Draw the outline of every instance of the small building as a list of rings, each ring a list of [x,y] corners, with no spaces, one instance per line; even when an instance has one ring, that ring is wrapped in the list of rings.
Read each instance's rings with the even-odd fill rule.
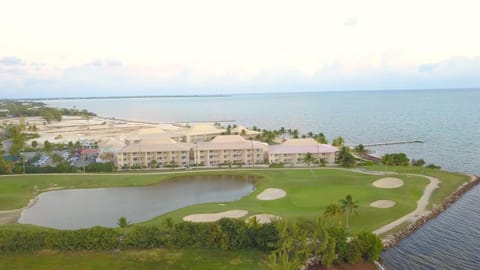
[[[264,163],[267,157],[268,145],[265,143],[246,139],[239,135],[223,135],[214,137],[211,141],[205,142],[198,142],[194,147],[194,163],[199,165],[214,166],[231,164],[246,165],[252,165],[258,163]]]
[[[335,161],[335,155],[338,150],[337,148],[327,144],[321,144],[316,141],[312,138],[305,138],[301,139],[289,139],[284,142],[280,144],[274,145],[269,145],[269,163],[282,163],[296,165],[300,164],[304,164],[304,158],[307,153],[311,153],[318,162],[321,158],[328,164],[333,164]]]
[[[173,166],[188,167],[190,163],[190,153],[191,145],[177,142],[169,138],[164,138],[160,137],[156,140],[152,140],[142,141],[142,140],[129,144],[117,152],[117,165],[119,168],[144,167],[164,167]]]

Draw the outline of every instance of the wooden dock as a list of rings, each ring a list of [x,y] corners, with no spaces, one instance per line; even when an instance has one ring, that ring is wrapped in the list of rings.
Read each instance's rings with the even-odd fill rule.
[[[424,143],[424,141],[420,140],[410,140],[408,141],[398,141],[388,142],[378,143],[364,144],[362,145],[366,147],[377,146],[392,145],[401,144],[405,144],[420,143]]]

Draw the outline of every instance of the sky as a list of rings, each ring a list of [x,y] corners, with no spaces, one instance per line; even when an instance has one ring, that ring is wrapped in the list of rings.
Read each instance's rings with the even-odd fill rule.
[[[480,88],[480,21],[478,0],[416,0],[390,1],[386,0],[322,1],[243,0],[161,1],[137,0],[133,1],[51,0],[0,0],[0,98],[11,98],[194,94],[215,94],[272,92],[404,89]]]

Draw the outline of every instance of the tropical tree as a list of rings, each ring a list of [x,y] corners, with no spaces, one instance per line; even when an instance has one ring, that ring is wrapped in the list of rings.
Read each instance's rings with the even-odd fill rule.
[[[149,167],[152,168],[156,168],[156,167],[158,163],[157,161],[153,159],[153,161],[152,159],[149,163]]]
[[[329,219],[333,221],[339,225],[341,224],[341,220],[343,216],[344,212],[339,204],[338,204],[335,203],[327,205],[327,206],[324,212],[324,217]]]
[[[339,136],[340,137],[335,138],[332,143],[333,146],[339,147],[344,145],[344,141],[343,137]]]
[[[123,216],[119,218],[117,222],[117,225],[121,228],[125,228],[129,226],[129,223],[126,217]]]
[[[58,154],[56,153],[55,152],[52,156],[52,162],[56,165],[57,165],[63,162],[64,160],[64,158]]]
[[[355,146],[354,151],[359,154],[362,155],[367,153],[367,149],[365,148],[363,144],[358,144],[360,145]]]
[[[47,140],[45,141],[44,142],[44,151],[48,154],[52,153],[53,149],[53,147],[52,143],[51,143]]]
[[[34,139],[31,143],[32,148],[36,148],[38,146],[38,142],[35,140]]]
[[[353,199],[351,195],[350,194],[346,196],[345,199],[340,200],[340,203],[342,211],[345,213],[346,217],[346,227],[348,230],[349,226],[349,216],[352,214],[357,214],[358,205],[358,201],[353,201]]]
[[[340,149],[336,156],[336,162],[342,166],[343,167],[352,167],[354,164],[355,166],[355,160],[354,156],[350,153],[350,149],[348,147],[344,146],[340,148]]]
[[[309,153],[306,153],[303,159],[303,162],[308,166],[310,166],[314,161],[315,163],[315,157],[311,154],[313,153],[307,152]]]

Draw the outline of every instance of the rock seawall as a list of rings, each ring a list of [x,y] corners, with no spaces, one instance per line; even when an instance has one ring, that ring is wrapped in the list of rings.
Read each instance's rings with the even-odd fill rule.
[[[440,206],[434,208],[430,213],[419,218],[413,223],[409,225],[401,231],[394,234],[384,241],[384,249],[397,245],[399,241],[407,237],[429,221],[435,218],[440,214],[447,209],[467,192],[480,183],[480,177],[475,177],[474,179],[462,185],[453,192],[450,196],[446,198]]]

